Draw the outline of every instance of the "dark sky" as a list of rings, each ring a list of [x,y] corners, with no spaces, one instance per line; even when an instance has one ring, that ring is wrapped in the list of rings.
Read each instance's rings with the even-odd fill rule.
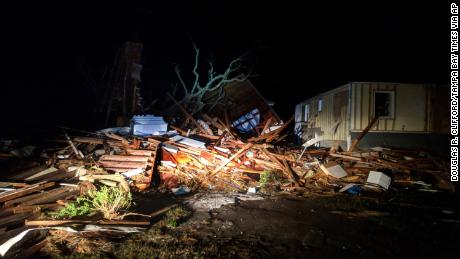
[[[96,127],[98,120],[92,112],[92,105],[95,101],[77,65],[77,61],[97,79],[101,76],[103,68],[112,62],[116,51],[124,41],[136,41],[144,43],[143,70],[143,88],[160,94],[175,81],[173,62],[181,65],[184,72],[190,71],[194,60],[193,41],[201,48],[204,63],[211,58],[220,69],[233,58],[247,52],[246,66],[259,75],[251,80],[266,98],[277,102],[275,107],[285,119],[293,113],[295,104],[316,94],[351,81],[377,81],[448,83],[449,4],[438,1],[419,1],[404,5],[383,1],[379,4],[372,3],[312,4],[307,1],[174,1],[130,1],[103,4],[63,1],[58,4],[1,4],[0,12],[2,32],[1,85],[0,124],[3,130],[26,128],[31,131],[61,125],[82,129]]]

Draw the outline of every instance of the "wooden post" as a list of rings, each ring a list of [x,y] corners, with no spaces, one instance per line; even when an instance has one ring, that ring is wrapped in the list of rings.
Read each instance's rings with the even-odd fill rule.
[[[349,150],[347,151],[352,152],[356,149],[360,141],[367,133],[373,126],[378,120],[379,116],[375,116],[373,120],[371,120],[369,124],[367,126],[353,142]]]

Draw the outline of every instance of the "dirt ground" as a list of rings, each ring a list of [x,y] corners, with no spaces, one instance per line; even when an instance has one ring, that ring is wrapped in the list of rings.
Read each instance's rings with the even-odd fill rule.
[[[397,196],[388,200],[384,198],[380,201],[371,198],[339,196],[327,197],[304,197],[280,196],[254,201],[243,201],[236,205],[228,205],[205,214],[199,212],[179,228],[184,231],[206,240],[228,240],[247,241],[254,246],[250,257],[271,258],[385,258],[393,256],[409,258],[456,258],[455,242],[460,225],[458,213],[458,200],[455,195],[416,193],[404,198],[406,202],[399,201]],[[227,257],[226,253],[218,256]]]
[[[245,200],[248,196],[241,197],[234,194],[218,194],[220,201],[235,202],[216,208],[220,205],[216,199],[207,204],[214,209],[209,210],[202,206],[179,220],[177,226],[168,226],[167,218],[162,214],[152,220],[156,223],[148,231],[133,235],[120,241],[114,241],[112,251],[96,255],[92,254],[82,257],[133,258],[387,258],[391,257],[416,258],[458,258],[456,242],[460,227],[458,194],[401,191],[358,196],[352,196],[344,194],[324,195],[305,195],[279,194],[262,198],[253,195],[255,200]],[[192,212],[194,203],[210,197],[206,194],[192,195],[184,197],[177,197],[161,194],[138,197],[137,205],[140,212],[148,213],[175,204],[179,204]],[[75,254],[67,256],[75,258]]]

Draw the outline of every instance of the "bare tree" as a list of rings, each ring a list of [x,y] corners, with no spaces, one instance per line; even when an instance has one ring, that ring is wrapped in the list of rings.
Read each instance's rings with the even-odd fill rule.
[[[241,73],[243,56],[233,59],[228,65],[225,71],[219,74],[214,69],[213,63],[209,61],[209,69],[208,67],[206,82],[201,82],[199,70],[199,57],[200,51],[194,43],[195,55],[195,62],[193,70],[194,80],[192,84],[188,84],[184,81],[178,63],[175,67],[175,72],[184,92],[184,96],[180,99],[179,103],[186,107],[193,115],[203,110],[205,107],[209,110],[215,107],[224,97],[223,85],[238,81],[243,81],[248,78],[250,73],[246,74]],[[213,98],[212,103],[206,103],[203,98],[210,92],[217,94],[217,98]],[[172,95],[176,92],[175,88]]]

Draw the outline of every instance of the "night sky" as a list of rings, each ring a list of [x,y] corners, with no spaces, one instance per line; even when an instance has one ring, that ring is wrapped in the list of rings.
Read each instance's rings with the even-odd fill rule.
[[[117,49],[126,41],[144,42],[142,87],[145,92],[158,92],[158,98],[175,82],[174,63],[180,64],[184,73],[190,72],[194,61],[193,42],[201,49],[203,64],[212,59],[220,70],[233,58],[248,52],[244,65],[258,75],[250,80],[268,100],[274,100],[277,112],[285,119],[294,113],[295,104],[314,95],[352,81],[375,81],[433,83],[442,84],[448,83],[449,45],[449,3],[419,1],[402,6],[396,2],[357,4],[344,3],[336,5],[331,3],[313,4],[306,1],[217,1],[154,1],[96,4],[92,3],[60,1],[60,3],[46,6],[42,4],[2,4],[0,15],[2,29],[1,88],[0,118],[1,134],[6,135],[24,130],[33,134],[59,125],[80,129],[96,129],[104,120],[93,115],[93,103],[98,101],[88,86],[79,65],[96,79],[100,78],[105,67],[112,63]]]

